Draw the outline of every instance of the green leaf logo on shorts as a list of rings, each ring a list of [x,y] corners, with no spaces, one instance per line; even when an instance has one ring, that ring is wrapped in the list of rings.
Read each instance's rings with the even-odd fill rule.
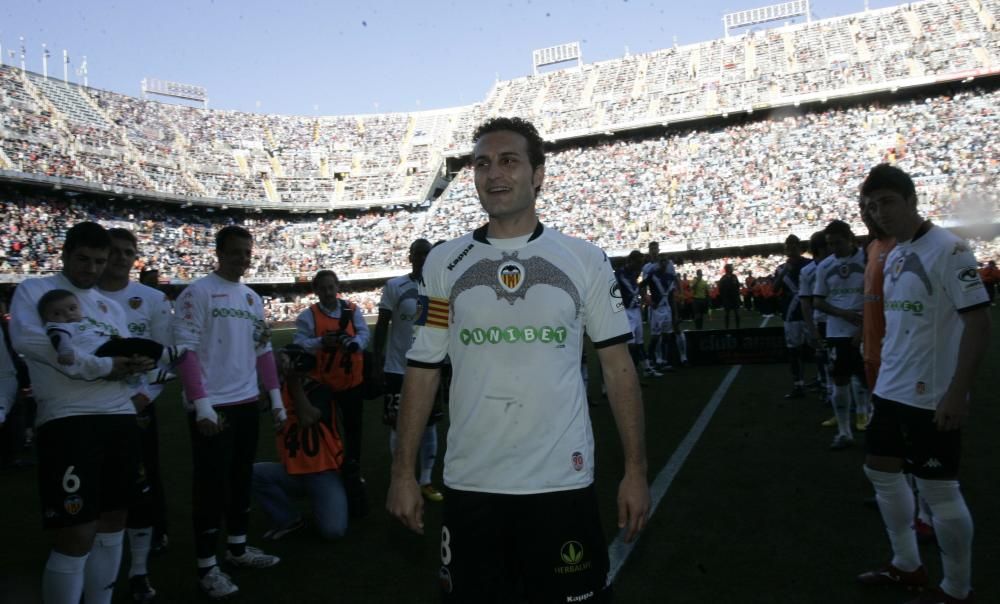
[[[563,562],[570,565],[578,565],[583,558],[583,549],[581,543],[574,541],[570,541],[563,544],[560,552],[560,556]]]

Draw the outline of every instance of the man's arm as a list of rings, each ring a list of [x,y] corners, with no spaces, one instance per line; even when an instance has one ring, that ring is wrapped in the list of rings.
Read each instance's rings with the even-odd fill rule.
[[[650,501],[647,478],[647,465],[644,435],[644,419],[639,382],[631,357],[625,344],[615,344],[597,349],[612,411],[622,444],[625,462],[624,475],[619,487],[618,498],[618,527],[626,530],[625,541],[630,543],[645,526],[650,509]]]
[[[315,351],[322,348],[322,336],[315,336],[315,321],[311,307],[308,307],[297,316],[295,323],[296,330],[293,336],[293,343],[309,351]]]
[[[800,306],[803,316],[803,321],[805,325],[807,333],[813,339],[817,338],[818,336],[813,318],[813,299],[810,295],[805,297],[800,297]]]
[[[827,302],[824,296],[813,296],[813,303],[815,308],[832,316],[835,316],[849,322],[854,325],[861,325],[862,321],[862,316],[860,312],[840,308],[832,305]]]
[[[389,326],[392,319],[392,311],[384,308],[379,308],[378,312],[378,316],[374,332],[373,350],[376,357],[380,359],[384,358],[385,347],[387,339]]]
[[[991,330],[991,319],[988,305],[960,314],[963,327],[959,348],[958,362],[955,373],[944,396],[938,405],[934,418],[939,430],[952,430],[962,427],[969,414],[969,395],[975,375],[989,347]]]
[[[393,458],[390,484],[385,508],[408,528],[423,535],[423,501],[415,476],[415,464],[420,442],[432,409],[440,378],[440,369],[408,366],[404,378],[397,427],[397,445]]]
[[[45,331],[44,325],[38,314],[36,306],[38,299],[46,292],[29,281],[24,281],[15,289],[10,309],[11,315],[9,330],[12,345],[16,351],[27,359],[50,366],[72,379],[93,380],[102,378],[109,379],[118,379],[131,368],[126,366],[127,359],[123,357],[99,357],[86,353],[79,353],[73,365],[60,365],[57,360],[57,354]]]

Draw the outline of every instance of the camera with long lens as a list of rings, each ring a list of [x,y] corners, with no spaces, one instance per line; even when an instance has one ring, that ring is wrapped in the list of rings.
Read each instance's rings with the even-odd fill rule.
[[[345,333],[340,335],[339,341],[339,345],[345,349],[349,353],[354,353],[358,351],[360,347],[358,343],[352,339],[352,337]]]

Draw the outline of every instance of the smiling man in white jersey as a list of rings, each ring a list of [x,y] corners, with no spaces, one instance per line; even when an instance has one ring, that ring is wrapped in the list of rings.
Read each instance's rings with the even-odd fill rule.
[[[56,288],[70,291],[77,297],[83,318],[76,327],[106,337],[127,335],[125,314],[118,304],[96,291],[95,285],[107,262],[111,242],[106,230],[95,222],[78,223],[67,232],[62,254],[63,269],[59,275],[25,280],[16,288],[11,310],[10,334],[14,349],[25,358],[38,407],[37,426],[38,467],[44,528],[51,530],[54,544],[42,576],[42,600],[48,603],[78,604],[83,595],[88,603],[110,603],[121,557],[126,511],[135,494],[134,484],[138,474],[139,444],[135,413],[142,401],[132,402],[132,390],[121,378],[153,367],[150,359],[102,358],[82,353],[72,365],[60,365],[36,309],[40,297]]]
[[[179,297],[173,325],[173,334],[176,345],[188,351],[178,366],[186,401],[192,408],[189,413],[193,468],[192,509],[200,589],[210,598],[217,599],[235,594],[239,589],[216,563],[216,544],[224,516],[228,534],[226,561],[235,566],[258,568],[273,566],[280,559],[247,545],[253,464],[257,449],[259,380],[268,391],[276,430],[280,432],[286,418],[274,358],[268,338],[262,301],[259,295],[240,281],[251,263],[253,240],[249,232],[238,226],[226,226],[216,234],[217,270],[191,283]]]
[[[150,384],[144,375],[135,394],[145,406],[137,417],[140,433],[143,475],[146,483],[138,499],[129,510],[127,525],[131,564],[128,575],[133,600],[137,602],[151,602],[157,593],[148,579],[147,562],[155,538],[166,541],[166,499],[160,472],[158,426],[155,401],[163,390],[163,384]],[[123,228],[113,228],[108,231],[111,238],[109,261],[98,283],[98,291],[117,302],[125,312],[129,337],[148,338],[166,346],[172,344],[171,323],[172,315],[170,303],[164,293],[128,279],[138,254],[138,241],[133,233]]]
[[[975,374],[989,346],[991,325],[988,295],[976,269],[977,261],[963,240],[918,215],[915,185],[906,173],[886,163],[872,169],[860,190],[876,223],[898,242],[885,261],[883,298],[886,330],[882,346],[881,364],[874,390],[874,414],[867,437],[864,471],[873,484],[892,549],[893,559],[883,568],[860,575],[857,580],[868,585],[889,584],[921,589],[928,581],[928,573],[921,564],[916,536],[910,527],[914,516],[914,498],[902,470],[914,475],[919,492],[933,513],[933,523],[942,555],[943,581],[934,589],[924,592],[910,604],[951,604],[972,602],[971,569],[972,519],[957,482],[961,446],[961,430],[969,415],[971,390]]]
[[[645,524],[650,505],[646,474],[643,415],[637,374],[625,344],[632,337],[607,255],[592,245],[545,228],[537,219],[535,201],[545,176],[542,138],[531,124],[518,118],[497,118],[480,125],[474,136],[473,166],[477,193],[490,222],[472,233],[432,249],[425,265],[421,289],[423,311],[416,324],[414,345],[409,351],[398,424],[399,439],[386,508],[410,529],[423,533],[423,501],[414,473],[414,460],[434,399],[441,365],[448,354],[453,364],[447,455],[445,461],[445,506],[441,538],[441,581],[443,602],[500,602],[519,584],[531,602],[605,602],[611,595],[605,586],[609,558],[593,488],[594,448],[585,392],[579,369],[584,328],[597,350],[625,454],[625,474],[618,491],[618,524],[630,542]]]

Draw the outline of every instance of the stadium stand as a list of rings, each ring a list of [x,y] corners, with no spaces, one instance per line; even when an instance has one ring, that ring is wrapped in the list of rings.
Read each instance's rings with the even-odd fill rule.
[[[870,165],[894,161],[915,176],[922,195],[922,212],[943,222],[997,220],[1000,165],[997,77],[966,80],[996,73],[1000,60],[1000,0],[932,0],[669,48],[497,83],[482,102],[469,106],[411,113],[318,117],[267,115],[169,105],[64,83],[7,66],[0,67],[0,180],[92,193],[110,193],[114,199],[49,195],[18,187],[4,196],[2,280],[55,269],[60,234],[67,224],[87,218],[132,228],[139,236],[147,263],[158,267],[165,278],[184,283],[211,268],[211,233],[223,224],[240,223],[252,227],[265,254],[257,259],[252,279],[269,283],[294,282],[322,267],[335,269],[347,280],[385,278],[406,270],[405,245],[419,235],[434,240],[456,237],[483,222],[469,170],[462,168],[473,127],[487,117],[518,114],[534,120],[558,149],[550,154],[540,207],[543,221],[572,235],[585,237],[617,256],[656,239],[667,252],[773,243],[792,231],[804,236],[832,219],[856,216],[854,187]],[[443,194],[432,200],[448,164],[455,173]]]

